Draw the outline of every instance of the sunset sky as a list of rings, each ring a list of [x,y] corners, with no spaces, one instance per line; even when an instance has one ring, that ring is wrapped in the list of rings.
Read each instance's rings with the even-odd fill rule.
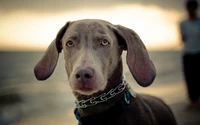
[[[28,50],[32,51],[37,50],[45,50],[50,43],[55,37],[59,29],[68,21],[70,21],[87,18],[94,18],[101,19],[109,21],[114,24],[120,24],[130,28],[136,31],[141,38],[148,49],[153,50],[159,50],[166,49],[170,50],[179,48],[180,44],[180,41],[178,25],[180,21],[185,17],[184,4],[184,0],[103,0],[99,1],[91,0],[0,0],[0,50],[19,50]]]

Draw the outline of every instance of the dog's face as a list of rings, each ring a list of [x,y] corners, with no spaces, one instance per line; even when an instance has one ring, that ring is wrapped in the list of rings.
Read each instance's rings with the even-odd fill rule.
[[[81,22],[74,22],[69,25],[62,39],[61,38],[63,52],[64,52],[65,61],[65,65],[69,80],[69,83],[73,91],[79,92],[80,94],[90,95],[106,88],[107,80],[110,76],[114,70],[120,57],[122,50],[118,43],[116,36],[112,30],[112,29],[100,22],[90,21],[83,21]]]
[[[102,91],[106,88],[108,79],[113,73],[121,57],[122,50],[127,50],[127,63],[131,73],[139,85],[146,86],[150,85],[153,81],[155,77],[155,68],[149,57],[145,47],[137,34],[132,30],[122,26],[118,25],[114,25],[108,22],[100,20],[78,20],[80,21],[69,22],[64,26],[60,30],[55,40],[51,43],[43,57],[35,67],[34,69],[36,78],[40,80],[44,80],[48,78],[53,72],[56,66],[59,54],[63,49],[65,61],[65,66],[69,80],[70,85],[73,91],[77,92],[84,95],[90,95],[99,91]]]

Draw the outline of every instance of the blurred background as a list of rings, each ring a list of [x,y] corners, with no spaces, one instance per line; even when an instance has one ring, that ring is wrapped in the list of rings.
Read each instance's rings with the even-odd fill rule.
[[[56,124],[63,125],[73,125],[77,124],[73,114],[75,106],[74,101],[75,99],[71,92],[67,79],[64,67],[63,55],[61,53],[58,64],[52,76],[47,81],[37,81],[34,76],[33,71],[34,66],[44,53],[45,50],[52,40],[55,38],[58,31],[67,21],[71,21],[88,18],[93,18],[106,20],[114,24],[118,24],[123,25],[136,31],[143,41],[157,70],[157,76],[153,84],[147,88],[143,88],[136,84],[124,62],[124,73],[127,80],[135,91],[150,94],[162,98],[172,109],[178,121],[179,125],[200,125],[200,113],[197,111],[189,112],[183,111],[188,102],[188,98],[182,71],[181,52],[182,46],[179,31],[179,22],[187,17],[184,4],[185,0],[108,0],[103,0],[99,1],[89,0],[27,0],[0,0],[0,125],[52,125]],[[126,53],[122,55],[125,62]]]

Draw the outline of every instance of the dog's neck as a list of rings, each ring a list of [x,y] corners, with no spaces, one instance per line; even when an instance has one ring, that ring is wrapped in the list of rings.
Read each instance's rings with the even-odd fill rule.
[[[118,64],[110,78],[108,80],[107,86],[105,90],[101,92],[96,93],[90,96],[86,96],[78,94],[79,93],[74,93],[76,97],[78,100],[87,99],[93,97],[95,97],[103,93],[106,93],[112,89],[117,87],[120,83],[122,80],[122,76],[123,68],[122,61],[121,58]],[[125,91],[124,91],[120,93],[111,99],[106,101],[107,102],[100,103],[91,107],[83,108],[78,108],[78,111],[81,116],[88,116],[100,113],[105,111],[109,109],[117,102],[123,97]]]

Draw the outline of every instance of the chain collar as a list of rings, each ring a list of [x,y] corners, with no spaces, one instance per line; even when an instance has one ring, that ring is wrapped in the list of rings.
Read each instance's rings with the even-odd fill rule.
[[[82,100],[78,101],[78,100],[75,101],[76,107],[77,108],[85,108],[96,105],[100,103],[104,102],[114,97],[125,90],[125,89],[127,85],[126,81],[125,80],[123,76],[122,82],[116,87],[117,88],[112,89],[108,92],[107,93],[103,93],[100,95],[96,97],[92,97],[86,100]]]

